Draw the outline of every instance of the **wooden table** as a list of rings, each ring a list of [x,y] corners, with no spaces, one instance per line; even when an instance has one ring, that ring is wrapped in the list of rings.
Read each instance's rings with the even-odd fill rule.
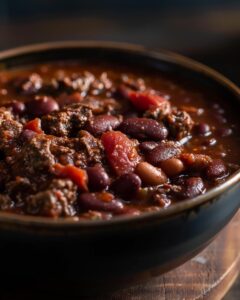
[[[230,223],[205,250],[188,262],[176,269],[152,280],[148,282],[114,294],[103,298],[97,298],[103,300],[163,300],[195,300],[199,299],[216,300],[222,299],[239,275],[240,267],[240,210]]]
[[[88,300],[168,300],[198,300],[196,299],[218,300],[222,299],[228,290],[229,290],[239,274],[240,268],[240,210],[235,217],[208,247],[198,255],[177,269],[155,278],[148,282],[107,296],[94,298],[88,298]],[[69,289],[63,292],[58,290],[48,289],[43,285],[44,277],[42,283],[40,283],[41,289],[36,292],[33,288],[27,284],[17,288],[16,287],[9,289],[1,285],[0,300],[26,300],[30,299],[39,300],[56,299],[85,300],[86,298],[80,297],[77,292],[73,292]],[[235,298],[238,288],[224,300],[235,300],[240,299],[240,297]]]

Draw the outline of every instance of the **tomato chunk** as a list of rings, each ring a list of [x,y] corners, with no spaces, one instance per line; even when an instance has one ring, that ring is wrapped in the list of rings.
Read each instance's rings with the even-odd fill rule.
[[[135,91],[124,86],[120,86],[120,92],[125,98],[129,99],[132,103],[138,110],[143,111],[147,110],[152,107],[158,107],[165,106],[168,101],[168,100],[161,96],[151,91]]]
[[[42,129],[41,128],[41,120],[38,118],[36,118],[32,120],[25,124],[24,129],[27,129],[35,132],[39,134],[40,134],[44,133]]]
[[[60,164],[56,164],[53,166],[55,175],[56,175],[63,178],[68,178],[74,182],[78,187],[79,188],[84,191],[88,191],[88,187],[87,186],[88,180],[87,173],[83,170],[72,165],[67,165],[65,166]]]
[[[140,157],[137,152],[133,142],[124,134],[118,131],[108,131],[102,135],[101,139],[106,152],[108,161],[117,175],[121,175],[126,173],[133,172],[135,167],[139,161]]]

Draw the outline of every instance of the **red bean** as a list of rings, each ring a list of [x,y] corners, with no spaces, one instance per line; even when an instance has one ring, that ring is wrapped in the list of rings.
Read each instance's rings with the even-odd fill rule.
[[[203,142],[202,145],[205,146],[209,147],[210,146],[215,146],[213,145],[217,144],[217,140],[214,138],[210,138],[212,139],[208,139]]]
[[[101,165],[95,165],[97,166],[89,167],[86,169],[88,176],[88,183],[90,190],[95,191],[99,191],[105,189],[109,186],[110,182],[110,179],[108,175],[104,169]]]
[[[183,197],[184,198],[193,198],[199,195],[204,193],[205,191],[205,186],[201,178],[199,177],[191,177],[185,180],[183,188],[181,194]]]
[[[129,173],[121,176],[113,183],[111,187],[114,192],[125,200],[129,200],[127,199],[132,196],[137,193],[137,192],[141,186],[141,180],[138,175],[137,175],[133,173]]]
[[[36,134],[36,132],[28,129],[24,129],[21,134],[20,137],[20,138],[23,142],[26,141],[31,141],[32,139]]]
[[[210,126],[206,123],[200,123],[196,125],[195,128],[195,132],[200,135],[206,135],[210,133]]]
[[[88,124],[86,129],[91,133],[94,135],[100,135],[105,132],[111,130],[115,129],[119,126],[120,122],[118,118],[114,116],[110,115],[98,115],[100,116],[95,116]]]
[[[221,137],[226,137],[231,135],[233,131],[232,130],[231,128],[219,128],[216,130],[216,134]]]
[[[161,123],[157,122],[156,120],[144,118],[128,118],[122,122],[120,126],[120,130],[129,135],[135,138],[140,139],[162,140],[166,138],[168,134],[168,131],[166,127]]]
[[[51,113],[52,111],[59,110],[59,106],[57,102],[52,98],[47,96],[38,96],[40,97],[35,97],[35,99],[26,103],[26,107],[27,111],[30,115],[34,117],[38,117],[43,115]]]
[[[86,210],[93,210],[109,212],[116,214],[121,213],[124,207],[121,201],[113,199],[109,201],[102,199],[106,194],[110,195],[112,194],[106,193],[83,193],[79,195],[78,202],[80,206],[81,207]]]
[[[19,114],[20,116],[23,112],[24,114],[25,108],[26,108],[24,103],[19,101],[16,101],[16,100],[12,102],[11,103],[10,105],[14,114]]]
[[[143,142],[139,145],[139,149],[144,153],[146,153],[152,150],[158,146],[158,143],[153,141],[145,141],[147,142]]]
[[[219,178],[223,176],[227,173],[227,169],[225,164],[224,163],[221,159],[216,159],[211,162],[206,170],[206,174],[208,178],[212,179]]]
[[[180,154],[181,152],[181,148],[179,144],[174,142],[161,142],[158,146],[149,152],[146,157],[147,161],[154,165],[158,166],[161,162],[167,160]]]

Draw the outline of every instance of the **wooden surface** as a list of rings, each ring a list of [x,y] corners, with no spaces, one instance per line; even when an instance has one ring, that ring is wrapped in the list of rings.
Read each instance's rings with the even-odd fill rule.
[[[198,300],[196,299],[218,300],[222,299],[234,282],[238,276],[240,269],[240,210],[231,222],[204,251],[194,258],[180,267],[168,273],[158,277],[146,283],[114,294],[107,297],[97,299],[112,300],[156,300],[184,300]],[[231,296],[230,293],[229,300]]]
[[[234,284],[228,292],[223,299],[224,300],[235,300],[240,299],[240,276],[238,276],[238,278],[235,282]]]
[[[17,288],[16,286],[9,288],[1,286],[0,300],[26,300],[30,299],[39,300],[57,299],[82,300],[158,300],[196,300],[201,299],[206,300],[221,300],[230,288],[238,276],[240,269],[240,211],[209,246],[197,256],[178,268],[161,276],[155,278],[148,282],[107,296],[94,298],[84,298],[78,295],[78,293],[68,289],[64,291],[55,290],[44,287],[44,280],[39,284],[41,288],[37,292],[27,284]],[[238,286],[227,294],[224,300],[236,300],[240,299]]]

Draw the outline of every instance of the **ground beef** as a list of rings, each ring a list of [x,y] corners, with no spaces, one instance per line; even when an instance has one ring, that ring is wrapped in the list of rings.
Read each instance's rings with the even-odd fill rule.
[[[4,108],[0,108],[0,149],[4,152],[8,152],[13,144],[17,141],[16,140],[21,132],[23,127],[23,125],[19,122],[15,120],[11,112],[8,110]]]
[[[36,134],[31,140],[27,142],[21,147],[21,151],[17,155],[17,156],[12,158],[11,165],[12,171],[15,175],[24,176],[30,176],[28,177],[35,176],[44,172],[48,172],[51,166],[55,163],[55,159],[54,155],[50,152],[51,141],[51,137],[41,134]]]
[[[169,128],[171,135],[179,140],[189,135],[190,135],[191,131],[193,127],[194,123],[192,119],[189,114],[185,111],[175,109],[172,113],[167,115],[164,119],[165,122]]]
[[[73,216],[76,212],[74,208],[74,204],[77,198],[77,187],[71,180],[63,179],[54,179],[46,190],[40,192],[34,195],[27,197],[26,202],[26,209],[25,207],[26,212],[32,215],[37,215],[53,217],[68,216]]]
[[[70,94],[74,92],[79,92],[83,98],[88,95],[98,95],[108,91],[112,89],[112,81],[108,78],[107,73],[103,72],[98,78],[90,72],[86,71],[81,74],[74,73],[69,76],[66,75],[64,71],[60,71],[55,75],[57,76],[51,79],[50,84],[46,84],[44,88],[47,91],[51,93],[61,93],[62,91],[66,92]]]
[[[86,97],[81,103],[88,106],[91,110],[92,110],[93,114],[116,114],[122,111],[123,107],[122,104],[117,101],[113,98],[100,98]]]
[[[55,111],[50,114],[43,116],[41,124],[43,129],[45,133],[56,136],[71,136],[76,135],[77,132],[82,129],[88,120],[92,117],[92,113],[91,109],[87,106],[83,105],[79,103],[70,104],[65,106],[59,111]]]
[[[58,137],[52,137],[51,141],[50,150],[55,159],[55,161],[64,165],[71,164],[85,169],[88,165],[92,165],[101,162],[104,158],[104,153],[102,145],[100,141],[85,130],[81,130],[76,138]]]
[[[90,134],[89,132],[83,130],[79,132],[78,156],[78,160],[74,161],[77,166],[85,167],[88,165],[93,165],[97,163],[103,163],[105,158],[104,151],[101,141]]]
[[[39,185],[40,184],[35,184],[31,183],[29,179],[27,177],[23,177],[17,176],[14,180],[7,182],[5,190],[8,195],[9,195],[14,202],[15,206],[19,208],[19,207],[23,207],[25,205],[25,201],[24,201],[28,195],[38,191]]]
[[[153,107],[149,109],[144,113],[144,117],[148,118],[152,118],[158,121],[162,121],[164,118],[170,114],[172,109],[169,101],[165,101],[164,103],[165,104],[160,107]]]
[[[13,85],[17,92],[20,92],[21,94],[28,95],[33,95],[40,91],[43,85],[43,81],[40,75],[36,73],[32,73],[27,77],[19,77],[12,81],[11,84]]]
[[[10,210],[13,206],[14,205],[12,200],[8,195],[4,194],[0,194],[0,209],[3,210]]]

